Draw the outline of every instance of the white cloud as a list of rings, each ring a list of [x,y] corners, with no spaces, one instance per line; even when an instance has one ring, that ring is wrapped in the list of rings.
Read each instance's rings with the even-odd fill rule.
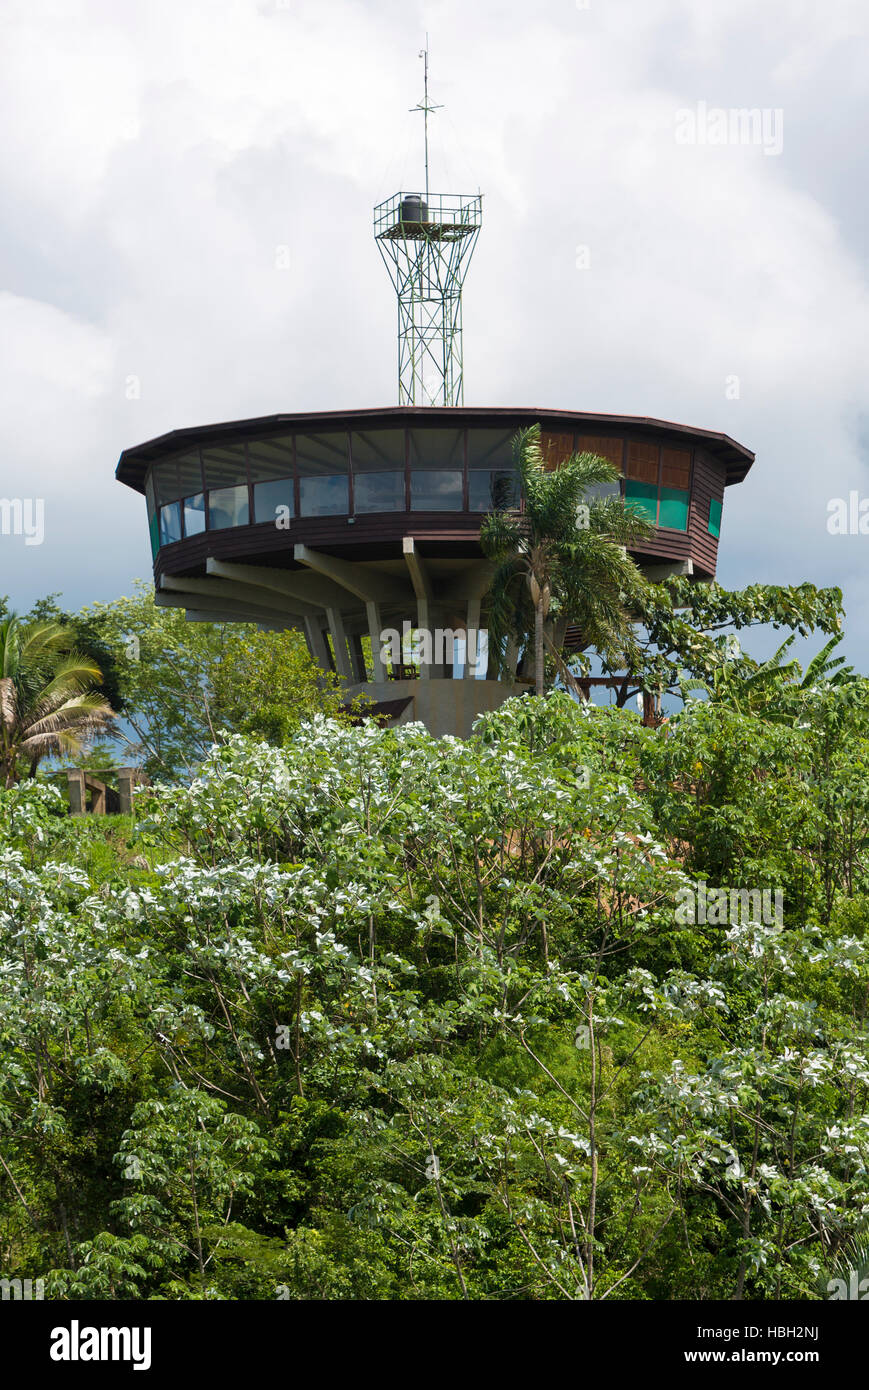
[[[0,447],[13,475],[40,465],[62,493],[75,492],[78,527],[97,527],[107,546],[97,571],[76,569],[73,540],[59,536],[30,559],[19,602],[61,585],[73,602],[122,590],[145,565],[144,516],[111,476],[120,448],[177,426],[279,410],[391,403],[395,393],[394,300],[371,236],[371,204],[394,190],[421,183],[418,46],[431,31],[433,97],[447,106],[432,119],[432,179],[485,192],[483,230],[465,297],[466,400],[647,413],[727,431],[759,452],[749,482],[728,494],[721,553],[722,579],[789,578],[856,584],[854,554],[825,535],[826,498],[867,483],[854,428],[864,390],[868,291],[853,237],[865,177],[850,168],[863,146],[841,136],[860,125],[856,74],[868,31],[864,5],[838,0],[820,11],[806,0],[636,0],[579,7],[553,0],[529,8],[515,0],[407,4],[256,0],[151,0],[119,6],[104,0],[7,2],[0,70],[1,171],[8,209],[0,321],[8,401],[0,422]],[[784,154],[767,158],[759,148],[677,146],[675,111],[697,103],[784,108]],[[739,375],[741,400],[725,399],[725,376]],[[128,375],[141,378],[141,400],[125,400]],[[576,269],[576,245],[590,246],[591,268]],[[276,269],[277,247],[289,247],[290,270]]]

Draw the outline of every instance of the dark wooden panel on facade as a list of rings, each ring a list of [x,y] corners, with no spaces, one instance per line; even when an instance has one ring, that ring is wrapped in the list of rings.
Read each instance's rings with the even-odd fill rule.
[[[660,445],[656,442],[648,442],[628,440],[625,474],[629,479],[654,485],[658,484]]]
[[[709,507],[712,499],[724,501],[725,471],[723,465],[704,450],[699,448],[695,450],[693,479],[689,515],[689,533],[695,566],[702,574],[714,577],[717,559],[718,540],[708,532]]]
[[[690,485],[691,463],[691,452],[664,446],[661,453],[662,471],[661,483],[664,488],[687,490]]]

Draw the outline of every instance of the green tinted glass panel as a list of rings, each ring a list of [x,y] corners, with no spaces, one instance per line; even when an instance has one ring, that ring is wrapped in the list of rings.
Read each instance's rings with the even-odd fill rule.
[[[716,538],[720,538],[720,527],[722,512],[722,503],[715,499],[711,499],[708,522],[708,532]]]
[[[152,515],[149,520],[149,526],[152,554],[152,558],[156,558],[157,552],[159,548],[159,541],[158,524],[157,515]]]
[[[687,530],[689,493],[684,490],[661,488],[658,526],[681,530]]]
[[[657,520],[657,502],[658,490],[656,485],[645,483],[630,479],[625,480],[625,499],[641,516],[654,524]]]

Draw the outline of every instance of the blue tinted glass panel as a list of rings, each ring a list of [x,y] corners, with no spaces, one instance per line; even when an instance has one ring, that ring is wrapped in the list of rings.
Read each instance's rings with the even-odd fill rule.
[[[194,496],[186,497],[183,504],[184,514],[184,528],[185,536],[191,536],[205,531],[205,505],[204,494],[200,492]]]
[[[368,472],[356,474],[354,480],[355,512],[360,513],[405,511],[405,481],[403,471],[389,471],[387,472]]]
[[[294,490],[292,477],[277,480],[254,484],[254,510],[256,522],[276,522],[279,518],[283,519],[294,516]]]
[[[301,477],[300,482],[300,504],[302,516],[318,516],[347,514],[349,508],[348,489],[348,480],[346,476],[324,476],[322,477]]]
[[[413,510],[432,511],[462,511],[462,470],[444,470],[442,471],[418,471],[411,474],[411,506]]]
[[[216,489],[209,492],[209,521],[210,529],[222,529],[249,524],[248,490],[246,485],[236,485],[238,486]]]
[[[174,502],[160,508],[160,546],[181,540],[181,502]]]

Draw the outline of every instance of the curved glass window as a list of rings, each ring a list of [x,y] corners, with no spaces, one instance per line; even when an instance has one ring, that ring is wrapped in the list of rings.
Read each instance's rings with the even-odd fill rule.
[[[212,490],[208,493],[209,517],[209,529],[222,529],[249,524],[248,490],[246,483]]]
[[[184,532],[185,536],[190,536],[204,532],[206,528],[205,523],[205,495],[201,492],[193,496],[187,497],[183,501]]]
[[[513,430],[491,430],[469,428],[468,433],[468,470],[513,470]]]
[[[463,507],[463,473],[461,469],[413,471],[411,475],[411,509],[419,511],[461,511]]]
[[[471,512],[485,512],[513,509],[518,506],[518,491],[513,464],[513,431],[506,430],[468,429],[468,505]]]
[[[307,517],[346,514],[349,510],[349,489],[347,476],[324,476],[320,477],[301,477],[300,482],[300,505],[301,515]]]
[[[349,445],[347,433],[342,431],[313,435],[296,435],[296,466],[299,477],[337,474],[347,474],[349,465]]]
[[[249,470],[251,481],[255,484],[262,482],[289,478],[293,477],[293,444],[292,437],[287,436],[248,443],[247,449]]]
[[[464,431],[452,429],[412,429],[409,440],[410,466],[412,470],[447,469],[464,469]]]
[[[159,514],[159,534],[161,546],[178,541],[182,538],[181,513],[181,503],[177,501],[161,506]]]
[[[202,473],[198,450],[185,455],[156,463],[150,471],[157,506],[187,496],[202,491]]]
[[[354,473],[369,472],[403,471],[405,464],[405,430],[397,429],[367,432],[352,432],[351,437],[351,448]]]
[[[247,484],[247,468],[244,444],[236,444],[224,446],[204,448],[202,452],[202,459],[206,489],[210,491],[227,489],[232,485]]]
[[[310,435],[297,435],[295,442],[297,472],[300,482],[300,514],[306,517],[346,514],[349,510],[349,436],[345,431]]]
[[[477,469],[469,472],[468,478],[469,492],[469,510],[473,512],[487,512],[501,510],[511,510],[518,507],[519,490],[516,477],[512,470],[493,470],[483,471]]]
[[[356,513],[393,512],[405,510],[405,478],[403,469],[399,471],[360,472],[354,475],[354,501]]]
[[[292,477],[254,483],[254,518],[257,523],[270,522],[292,518],[295,514],[294,501],[294,485]]]

